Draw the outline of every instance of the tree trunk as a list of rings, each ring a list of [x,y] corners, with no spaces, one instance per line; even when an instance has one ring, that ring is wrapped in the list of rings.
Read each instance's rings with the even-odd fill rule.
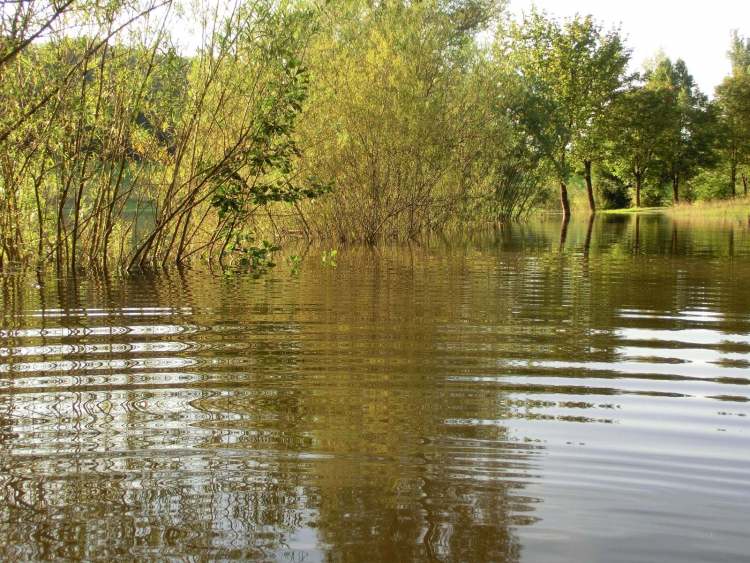
[[[747,197],[748,195],[748,182],[747,175],[743,173],[742,175],[742,179],[744,192],[744,196]]]
[[[636,174],[636,207],[640,208],[641,206],[641,197],[640,199],[641,187],[642,180],[640,174]]]
[[[677,204],[679,203],[679,176],[675,174],[672,179],[673,194],[674,198],[674,203]]]
[[[570,210],[570,206],[568,197],[567,188],[565,182],[560,182],[560,197],[563,216],[565,219],[569,219],[571,214]]]
[[[596,211],[596,207],[593,190],[591,168],[592,168],[592,164],[591,160],[584,160],[585,178],[590,209],[591,214],[594,214]]]
[[[733,198],[736,197],[736,191],[737,169],[737,165],[735,162],[731,162],[730,167],[730,175],[731,193]]]

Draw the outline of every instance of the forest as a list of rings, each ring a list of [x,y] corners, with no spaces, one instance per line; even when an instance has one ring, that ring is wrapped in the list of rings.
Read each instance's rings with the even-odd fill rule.
[[[750,39],[726,30],[731,72],[713,93],[701,92],[684,61],[657,54],[636,73],[624,31],[584,15],[561,21],[536,10],[514,19],[499,0],[296,0],[243,0],[199,3],[176,0],[24,0],[0,5],[0,269],[22,265],[68,272],[131,272],[202,261],[261,270],[284,241],[297,238],[343,244],[415,239],[430,232],[522,220],[538,210],[560,210],[564,219],[605,209],[670,205],[696,201],[747,198],[750,172]]]

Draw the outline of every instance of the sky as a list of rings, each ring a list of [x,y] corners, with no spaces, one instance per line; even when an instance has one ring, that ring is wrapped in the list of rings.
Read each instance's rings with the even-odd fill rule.
[[[682,58],[703,92],[711,96],[715,88],[729,72],[730,64],[726,56],[729,45],[731,30],[737,29],[742,36],[750,36],[750,0],[603,0],[510,0],[509,10],[516,15],[529,11],[533,5],[553,16],[564,18],[579,13],[583,15],[590,14],[607,28],[619,24],[629,46],[633,51],[632,56],[633,70],[641,70],[644,61],[652,57],[660,50],[673,59]]]

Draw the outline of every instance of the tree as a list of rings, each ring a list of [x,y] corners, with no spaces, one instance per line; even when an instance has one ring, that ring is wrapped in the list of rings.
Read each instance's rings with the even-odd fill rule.
[[[611,170],[628,184],[635,187],[637,208],[641,206],[641,191],[646,177],[658,164],[657,156],[667,141],[672,118],[670,114],[673,108],[672,94],[667,89],[638,86],[632,88],[617,98],[607,119],[607,128],[610,133],[607,145],[608,163]]]
[[[732,65],[732,74],[726,78],[716,89],[717,105],[719,109],[719,114],[722,140],[721,151],[729,166],[729,180],[732,197],[736,196],[737,173],[740,166],[750,161],[750,39],[741,39],[735,32],[732,37],[732,44],[728,54]],[[747,175],[742,175],[745,196],[748,192]]]
[[[586,168],[587,188],[591,212],[595,211],[591,173],[591,162],[596,155],[599,138],[598,130],[603,116],[626,81],[625,69],[630,58],[617,30],[606,32],[589,17],[576,17],[562,24],[534,10],[522,24],[513,28],[508,53],[524,87],[523,102],[515,109],[520,122],[552,164],[560,187],[561,206],[565,217],[569,217],[570,209],[567,186],[572,170],[572,161],[579,158]]]
[[[310,68],[316,79],[312,86],[310,102],[300,125],[305,167],[336,183],[334,191],[325,203],[302,207],[313,216],[309,226],[320,236],[373,243],[381,239],[410,237],[439,226],[456,216],[469,188],[473,166],[482,147],[479,136],[486,128],[480,106],[484,91],[472,83],[474,65],[479,57],[473,35],[485,25],[489,13],[483,2],[408,2],[393,0],[377,3],[355,0],[338,4],[335,11],[323,11],[323,31],[310,48]]]
[[[671,104],[665,116],[667,124],[663,142],[658,145],[656,157],[662,164],[663,174],[671,183],[674,203],[680,203],[680,183],[690,180],[701,168],[713,164],[715,158],[716,120],[714,111],[707,98],[696,85],[683,60],[679,59],[673,64],[669,58],[663,57],[656,63],[655,67],[646,73],[646,88],[662,91]]]
[[[274,245],[252,246],[261,212],[270,216],[270,207],[294,204],[327,191],[328,186],[297,170],[300,153],[294,131],[307,96],[310,76],[303,59],[306,45],[315,30],[315,13],[292,3],[256,0],[215,7],[214,15],[184,14],[205,28],[197,53],[183,58],[174,50],[168,30],[173,21],[168,0],[134,0],[108,3],[93,13],[80,9],[84,1],[62,15],[33,12],[46,41],[23,43],[37,32],[18,33],[9,46],[0,42],[0,199],[0,261],[32,259],[34,252],[40,264],[52,262],[72,273],[92,269],[108,271],[108,259],[128,270],[183,262],[196,253],[242,264],[254,261]],[[19,2],[16,13],[26,14],[28,8],[45,2]],[[0,31],[7,29],[8,11],[0,9]],[[88,30],[86,35],[70,35],[66,26]],[[148,21],[148,14],[159,14],[158,25]]]

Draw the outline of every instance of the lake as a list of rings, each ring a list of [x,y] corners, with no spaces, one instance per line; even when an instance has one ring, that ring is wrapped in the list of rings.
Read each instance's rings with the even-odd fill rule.
[[[215,274],[202,268],[124,279],[71,279],[13,274],[2,275],[0,342],[0,560],[96,559],[350,561],[611,561],[634,562],[748,561],[750,548],[750,232],[747,223],[679,221],[655,215],[602,215],[593,223],[573,222],[563,231],[558,218],[408,245],[339,249],[334,263],[321,260],[321,248],[294,247],[303,258],[298,274],[280,256],[279,265],[265,276]]]

